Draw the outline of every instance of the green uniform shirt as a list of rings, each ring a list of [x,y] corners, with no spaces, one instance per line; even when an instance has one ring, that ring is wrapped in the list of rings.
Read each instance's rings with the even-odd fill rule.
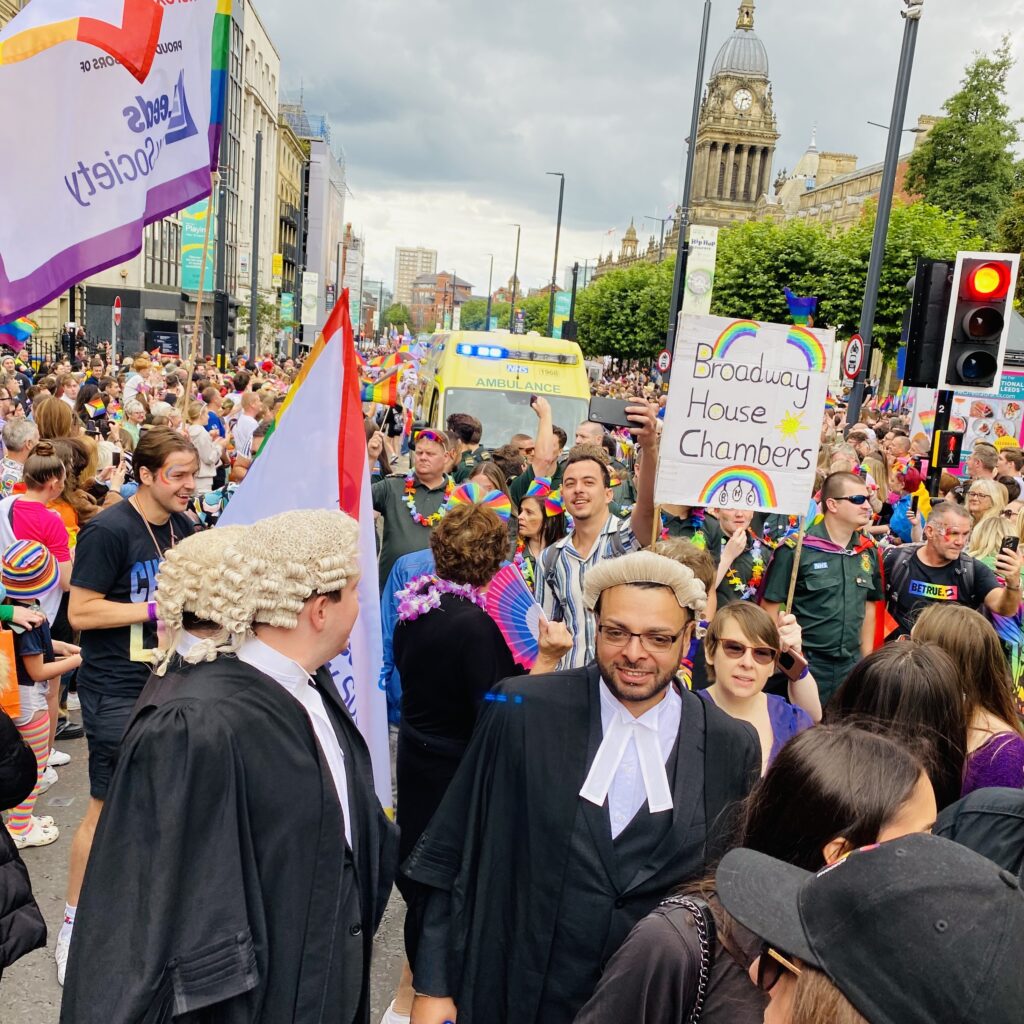
[[[754,600],[754,594],[744,597],[745,590],[751,586],[755,560],[754,555],[754,540],[748,532],[746,549],[732,563],[731,568],[743,586],[738,590],[727,574],[717,589],[717,607],[721,608],[727,604],[742,600]],[[762,575],[771,558],[772,552],[768,544],[758,541],[757,557],[761,564]],[[720,561],[721,550],[729,539],[722,533],[718,552],[711,552],[716,561]]]
[[[535,474],[532,465],[528,465],[525,471],[509,481],[509,493],[514,505],[518,508],[530,485],[535,480]],[[561,486],[563,465],[559,462],[551,481],[552,490],[559,490]]]
[[[379,562],[379,577],[381,592],[395,560],[403,555],[429,547],[431,528],[415,522],[404,500],[405,479],[403,475],[390,475],[372,486],[373,509],[383,516],[383,532]],[[438,511],[444,503],[444,494],[448,480],[444,480],[437,488],[429,489],[417,481],[415,492],[416,511],[424,516],[429,516]]]
[[[802,548],[792,611],[802,628],[804,649],[811,654],[837,661],[859,659],[861,648],[861,633],[867,601],[880,601],[883,597],[876,547],[871,547],[854,555],[852,551],[862,540],[862,534],[855,532],[845,553],[816,550],[806,545]],[[764,601],[786,603],[797,537],[792,537],[777,549],[769,567]],[[830,539],[823,520],[808,527],[806,536]]]
[[[456,483],[463,483],[472,476],[479,463],[492,460],[490,453],[482,446],[478,446],[475,450],[463,452],[454,470],[453,476]]]
[[[669,538],[680,538],[692,541],[697,546],[707,551],[717,565],[719,558],[723,535],[717,519],[707,513],[699,530],[694,523],[692,515],[682,518],[663,511],[662,522]]]

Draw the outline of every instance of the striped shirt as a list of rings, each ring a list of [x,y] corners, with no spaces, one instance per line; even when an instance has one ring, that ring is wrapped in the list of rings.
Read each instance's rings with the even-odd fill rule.
[[[577,668],[588,664],[595,655],[596,617],[584,607],[583,586],[586,571],[604,559],[639,550],[641,545],[632,531],[630,518],[624,520],[610,514],[588,557],[582,559],[573,545],[573,533],[554,544],[552,554],[547,550],[541,554],[536,575],[536,597],[549,620],[561,619],[573,637],[573,647],[561,660],[558,669]]]

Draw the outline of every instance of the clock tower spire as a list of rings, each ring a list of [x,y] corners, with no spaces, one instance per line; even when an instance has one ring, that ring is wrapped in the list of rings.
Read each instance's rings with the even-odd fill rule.
[[[758,202],[771,186],[771,168],[778,135],[774,112],[767,51],[754,30],[755,0],[741,0],[734,32],[723,44],[714,61],[700,112],[695,154],[693,194],[693,222],[722,226],[735,221],[752,219]]]

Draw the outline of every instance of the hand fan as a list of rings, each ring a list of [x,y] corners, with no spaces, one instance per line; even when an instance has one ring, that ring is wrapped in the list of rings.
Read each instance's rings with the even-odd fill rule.
[[[486,610],[498,626],[516,662],[528,669],[532,668],[539,653],[539,624],[543,613],[515,565],[510,563],[503,566],[496,574],[486,592]]]

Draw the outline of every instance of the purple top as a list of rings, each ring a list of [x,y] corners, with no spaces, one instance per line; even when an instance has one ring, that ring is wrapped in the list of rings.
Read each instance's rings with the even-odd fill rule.
[[[961,795],[964,796],[978,789],[993,787],[1024,788],[1024,738],[1013,732],[1003,732],[993,736],[968,756]]]
[[[782,697],[767,693],[768,713],[774,741],[766,764],[770,765],[786,742],[800,732],[813,726],[814,722],[810,715],[803,709],[791,704]],[[715,703],[708,690],[698,690],[697,694],[710,703]]]

